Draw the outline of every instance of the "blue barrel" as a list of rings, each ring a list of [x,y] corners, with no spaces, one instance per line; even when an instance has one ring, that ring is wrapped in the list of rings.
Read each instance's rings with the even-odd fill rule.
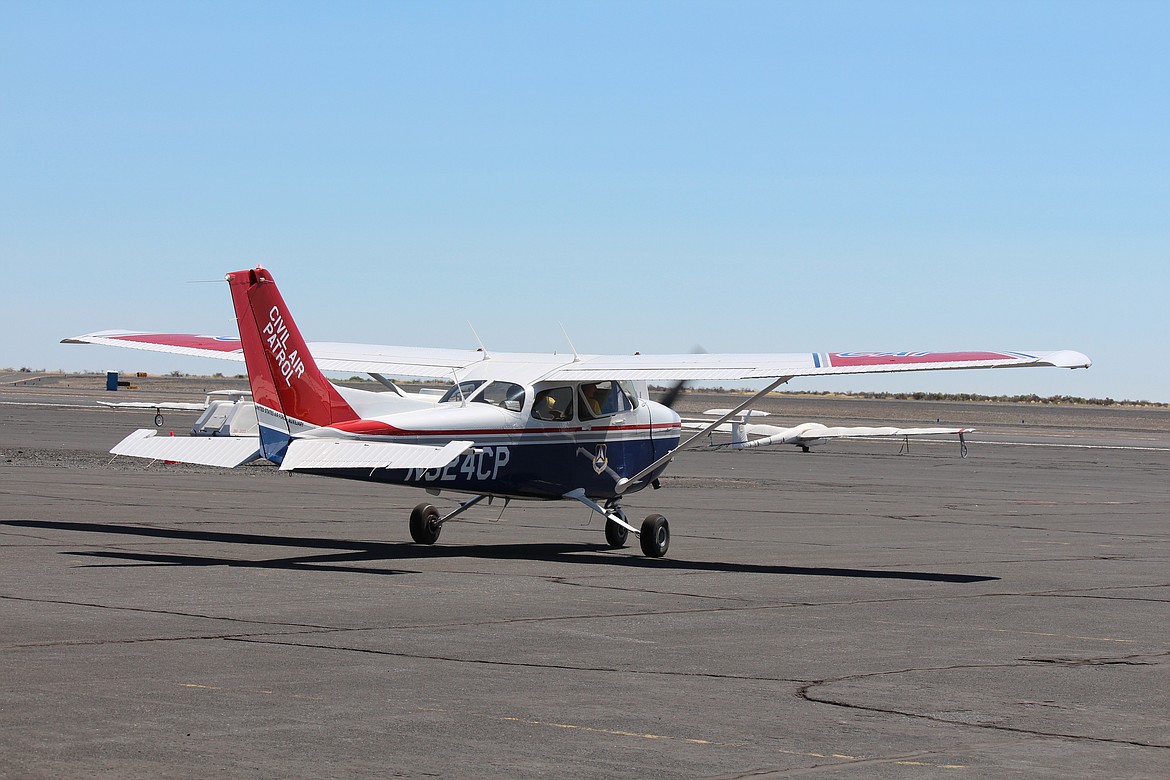
[[[118,371],[107,371],[106,378],[106,391],[117,391],[118,387]]]

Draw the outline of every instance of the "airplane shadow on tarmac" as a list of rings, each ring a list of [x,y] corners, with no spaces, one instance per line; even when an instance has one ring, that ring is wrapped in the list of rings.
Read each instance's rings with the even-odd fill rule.
[[[426,546],[417,544],[186,530],[102,523],[26,520],[4,520],[0,524],[6,526],[164,539],[213,542],[223,544],[338,550],[343,552],[267,559],[244,559],[178,554],[100,550],[70,551],[61,554],[127,561],[123,564],[93,564],[109,566],[226,566],[388,575],[421,573],[416,570],[339,565],[378,561],[401,561],[454,558],[545,561],[557,563],[622,566],[643,569],[758,574],[910,580],[961,584],[999,580],[991,576],[909,571],[792,566],[681,560],[668,558],[652,559],[637,555],[617,553],[604,544],[555,543],[483,545],[446,545]]]

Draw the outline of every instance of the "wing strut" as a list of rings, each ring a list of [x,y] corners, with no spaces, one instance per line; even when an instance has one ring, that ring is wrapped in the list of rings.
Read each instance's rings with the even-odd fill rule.
[[[618,512],[610,511],[586,496],[584,488],[577,488],[565,494],[562,498],[576,500],[630,532],[640,535],[640,530],[632,525]]]
[[[779,386],[789,381],[792,377],[785,376],[778,378],[770,384],[734,408],[729,410],[723,415],[684,441],[676,448],[667,453],[630,478],[624,478],[618,481],[615,488],[618,495],[623,494],[629,487],[671,460],[679,453],[691,447],[693,442],[715,430],[719,426],[736,415],[755,401],[763,397]]]
[[[460,504],[459,507],[435,521],[434,525],[441,527],[445,523],[478,503],[488,496],[486,494],[475,496],[467,501]]]

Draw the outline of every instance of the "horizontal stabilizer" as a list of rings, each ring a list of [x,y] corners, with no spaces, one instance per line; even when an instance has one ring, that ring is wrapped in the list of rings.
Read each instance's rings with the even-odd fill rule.
[[[110,450],[111,454],[230,468],[247,463],[260,457],[260,442],[258,437],[193,437],[157,436],[155,429],[139,429],[128,436]]]
[[[474,445],[472,441],[453,441],[441,447],[435,446],[381,442],[367,442],[348,439],[294,439],[290,444],[286,455],[280,466],[281,470],[361,468],[414,469],[428,469],[445,467]]]

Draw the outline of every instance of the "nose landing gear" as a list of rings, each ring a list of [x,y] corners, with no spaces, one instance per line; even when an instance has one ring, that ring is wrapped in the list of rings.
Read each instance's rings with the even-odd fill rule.
[[[647,557],[658,558],[664,556],[668,549],[670,538],[669,524],[666,518],[660,514],[651,514],[645,518],[642,524],[640,534],[640,544],[642,551]]]
[[[667,519],[662,514],[651,514],[645,518],[639,530],[634,532],[638,535],[642,552],[648,557],[657,558],[664,556],[669,546],[670,531]],[[604,509],[606,513],[605,532],[606,541],[612,549],[625,547],[631,527],[624,511],[617,502],[608,502]]]

